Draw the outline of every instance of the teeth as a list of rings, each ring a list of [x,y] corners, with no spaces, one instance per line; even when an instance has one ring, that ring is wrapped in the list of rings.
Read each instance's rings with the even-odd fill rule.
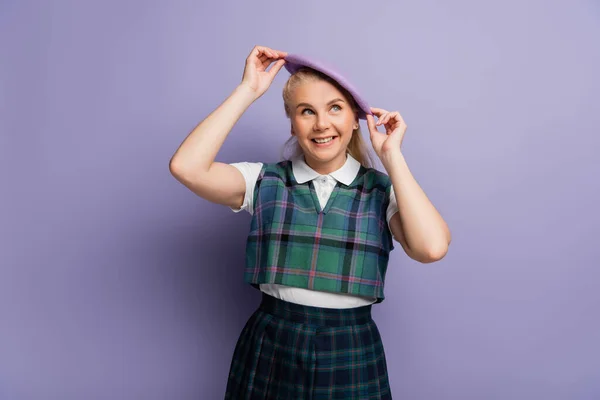
[[[334,138],[332,137],[325,139],[314,139],[316,142],[322,144],[322,143],[326,143],[332,140]]]

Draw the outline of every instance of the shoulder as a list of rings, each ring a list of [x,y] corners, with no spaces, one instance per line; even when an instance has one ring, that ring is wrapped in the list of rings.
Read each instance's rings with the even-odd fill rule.
[[[256,181],[265,163],[259,162],[237,162],[235,163],[228,164],[238,169],[242,174],[244,178],[247,182],[252,182]]]
[[[283,160],[276,162],[240,162],[230,163],[228,164],[238,169],[242,174],[247,182],[253,182],[260,181],[265,175],[267,176],[284,178],[290,174],[291,170],[291,160]]]
[[[361,166],[359,173],[365,185],[370,187],[379,186],[384,188],[387,190],[391,184],[391,180],[387,174],[374,168],[369,168]]]
[[[276,162],[268,163],[264,163],[260,172],[260,178],[265,177],[263,176],[278,177],[284,179],[288,178],[292,173],[292,164],[291,160],[283,160]]]
[[[246,171],[260,171],[265,163],[259,162],[236,162],[234,163],[230,163],[228,164],[232,166],[243,172]]]

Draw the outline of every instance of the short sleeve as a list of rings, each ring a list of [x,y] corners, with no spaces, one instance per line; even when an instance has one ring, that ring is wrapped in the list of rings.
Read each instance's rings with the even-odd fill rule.
[[[388,225],[389,227],[390,225],[390,221],[394,214],[399,211],[397,201],[394,190],[393,185],[391,185],[390,188],[390,199],[386,212],[386,217]],[[395,237],[394,238],[397,240]]]
[[[228,164],[231,165],[238,169],[242,174],[246,183],[246,189],[242,206],[238,209],[231,207],[230,208],[233,212],[237,213],[244,210],[253,215],[253,196],[255,185],[263,165],[261,162],[239,162]]]

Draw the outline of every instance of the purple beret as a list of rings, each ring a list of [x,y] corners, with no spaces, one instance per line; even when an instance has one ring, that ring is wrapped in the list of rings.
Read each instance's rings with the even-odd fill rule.
[[[334,67],[315,60],[310,59],[306,57],[295,54],[288,54],[285,58],[286,63],[284,65],[287,70],[292,74],[293,74],[303,67],[308,67],[323,73],[333,79],[350,93],[353,97],[358,107],[358,117],[361,119],[366,119],[366,114],[373,115],[368,104],[360,95],[357,90],[349,81],[336,71]]]

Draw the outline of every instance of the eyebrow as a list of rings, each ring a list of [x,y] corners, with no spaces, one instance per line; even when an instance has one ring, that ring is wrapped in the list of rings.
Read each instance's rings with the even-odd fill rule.
[[[344,102],[344,100],[340,98],[336,98],[328,102],[327,105],[329,105],[336,102]],[[299,103],[296,108],[298,108],[302,106],[312,107],[313,106],[307,103]]]

